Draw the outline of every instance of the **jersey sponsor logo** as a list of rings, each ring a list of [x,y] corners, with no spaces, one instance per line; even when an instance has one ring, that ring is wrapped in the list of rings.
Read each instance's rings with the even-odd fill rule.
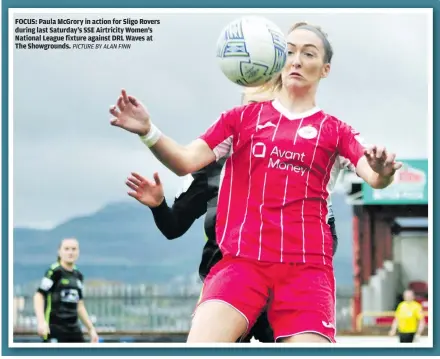
[[[252,154],[256,157],[260,158],[265,157],[266,153],[266,146],[264,143],[260,142],[259,142],[255,144],[252,149]]]
[[[286,150],[281,149],[277,146],[274,146],[270,153],[269,157],[268,168],[271,168],[298,173],[303,177],[309,167],[300,164],[304,163],[305,157],[305,152],[297,152]],[[254,157],[261,158],[265,157],[267,152],[267,148],[265,144],[261,142],[259,142],[254,145],[252,149],[252,153]],[[291,163],[291,161],[295,161],[297,163]]]
[[[259,130],[263,129],[267,127],[276,127],[276,125],[269,121],[261,125],[257,125],[257,130]]]
[[[303,177],[309,167],[301,165],[304,161],[305,153],[296,152],[285,150],[279,149],[276,145],[271,152],[270,155],[268,167],[271,168],[275,168],[281,170],[293,172],[300,174]],[[298,162],[295,164],[285,160],[293,160]]]
[[[40,284],[40,288],[43,290],[47,291],[48,290],[52,287],[54,282],[50,279],[46,277],[44,277],[41,282]]]
[[[310,125],[303,127],[298,130],[297,133],[299,136],[305,139],[312,139],[316,137],[318,133],[318,130],[312,126]]]
[[[62,289],[60,293],[60,297],[62,302],[73,303],[78,303],[79,301],[79,294],[77,289]]]

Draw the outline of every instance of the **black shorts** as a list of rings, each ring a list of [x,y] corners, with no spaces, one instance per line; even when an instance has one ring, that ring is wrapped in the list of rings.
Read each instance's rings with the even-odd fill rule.
[[[399,333],[399,337],[400,343],[412,343],[414,341],[415,335],[417,333]]]
[[[46,339],[44,339],[44,342],[51,343],[82,343],[86,341],[82,332],[79,328],[77,328],[73,330],[61,330],[57,328],[53,328],[51,325],[50,329],[50,333]]]

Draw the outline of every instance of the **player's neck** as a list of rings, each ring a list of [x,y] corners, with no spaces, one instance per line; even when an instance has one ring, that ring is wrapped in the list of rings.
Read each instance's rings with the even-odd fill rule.
[[[277,98],[281,105],[285,108],[292,113],[302,113],[312,109],[316,107],[315,98],[315,91],[312,89],[301,91],[296,92],[292,91],[282,88],[278,94]]]
[[[60,261],[60,265],[65,269],[69,271],[72,271],[74,267],[74,264],[72,263],[67,263],[63,261]]]

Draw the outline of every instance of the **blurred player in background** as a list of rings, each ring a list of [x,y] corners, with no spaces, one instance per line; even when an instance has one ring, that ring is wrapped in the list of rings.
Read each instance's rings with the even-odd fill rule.
[[[395,315],[389,335],[394,337],[398,332],[400,343],[412,343],[416,338],[421,336],[425,327],[425,323],[422,305],[418,302],[414,300],[414,291],[407,289],[403,295],[404,300],[399,304],[395,312]]]
[[[277,96],[275,100],[238,107],[226,112],[198,139],[183,147],[163,134],[152,123],[146,108],[123,90],[115,105],[109,109],[113,117],[111,124],[141,136],[142,140],[159,160],[178,175],[192,173],[231,153],[226,162],[219,198],[216,222],[216,237],[223,257],[210,271],[204,282],[204,289],[192,322],[187,342],[233,342],[247,334],[267,305],[268,316],[276,340],[287,342],[335,342],[335,296],[336,288],[332,263],[333,251],[333,240],[327,220],[330,191],[328,187],[335,175],[334,166],[339,155],[355,166],[357,174],[373,188],[384,188],[392,183],[394,172],[402,166],[394,161],[395,155],[387,152],[382,146],[366,150],[360,142],[359,133],[343,122],[316,107],[315,98],[319,82],[329,74],[332,49],[325,34],[317,27],[300,23],[293,26],[288,35],[288,60],[275,85]]]
[[[34,308],[37,319],[38,330],[38,334],[43,338],[44,342],[85,342],[81,328],[78,322],[78,316],[86,327],[91,340],[91,342],[98,342],[98,335],[90,319],[85,306],[83,298],[83,275],[78,269],[75,264],[79,255],[79,244],[77,240],[72,238],[68,238],[61,241],[58,251],[58,256],[57,260],[46,272],[34,297]]]

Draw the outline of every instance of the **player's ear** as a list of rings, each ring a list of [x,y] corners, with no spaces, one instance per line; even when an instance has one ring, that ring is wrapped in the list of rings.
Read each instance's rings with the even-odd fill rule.
[[[330,63],[326,63],[322,68],[321,74],[321,78],[327,78],[329,74],[331,67]]]

